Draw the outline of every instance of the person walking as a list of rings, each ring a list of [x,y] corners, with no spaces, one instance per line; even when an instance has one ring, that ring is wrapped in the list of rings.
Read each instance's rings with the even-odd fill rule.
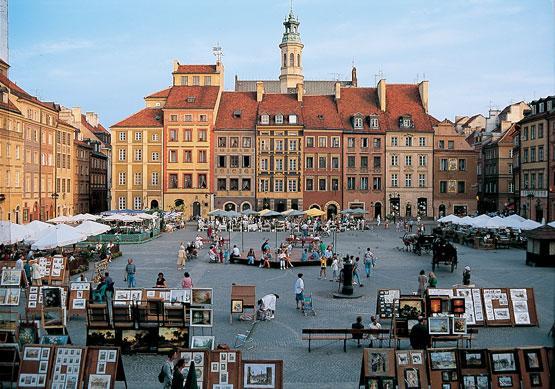
[[[174,365],[174,360],[176,356],[176,351],[172,349],[168,352],[167,357],[163,364],[159,377],[160,382],[163,383],[163,389],[171,389],[172,385]]]
[[[463,273],[463,285],[467,286],[471,284],[470,277],[471,279],[471,269],[469,266],[465,266]]]
[[[375,257],[373,253],[371,252],[370,248],[367,248],[367,250],[364,256],[364,260],[365,270],[367,278],[370,277],[371,271],[374,261]]]
[[[185,268],[186,262],[186,250],[184,245],[183,242],[181,242],[178,250],[177,261],[177,270],[181,270]]]
[[[134,263],[132,258],[129,258],[125,270],[126,274],[125,275],[125,281],[127,281],[127,287],[132,288],[136,287],[135,276],[136,271],[136,267]]]
[[[377,227],[380,227],[381,221],[381,217],[379,214],[377,217]]]
[[[428,287],[431,288],[436,288],[437,286],[438,280],[434,272],[429,272],[428,277]]]
[[[353,263],[353,271],[352,269],[353,275],[353,282],[356,277],[357,280],[357,284],[360,286],[358,287],[363,287],[363,284],[361,283],[358,269],[359,269],[359,264],[360,258],[358,257],[357,256],[355,260]]]
[[[417,292],[418,296],[423,297],[425,293],[428,280],[427,278],[424,270],[421,270],[418,277],[418,290]]]
[[[174,369],[173,367],[173,374],[171,386],[171,389],[183,389],[184,385],[185,378],[182,372],[182,371],[185,366],[185,360],[182,358],[176,362]]]
[[[42,276],[40,271],[40,267],[37,260],[33,259],[32,261],[31,259],[32,273],[32,285],[37,286],[41,286],[42,284]]]
[[[193,283],[192,278],[191,278],[189,273],[187,272],[184,273],[184,278],[183,278],[181,283],[181,287],[185,289],[189,289],[193,288]]]
[[[339,274],[339,261],[337,257],[338,256],[334,254],[332,264],[331,263],[332,271],[332,279],[330,279],[331,282],[336,281]]]
[[[31,285],[32,283],[32,266],[28,258],[26,261],[23,268],[24,268],[24,270],[28,285]]]
[[[297,306],[295,307],[298,309],[304,308],[304,290],[305,288],[304,284],[304,280],[302,279],[303,275],[302,273],[299,273],[298,276],[297,280],[296,280],[294,289],[296,301]]]
[[[319,279],[327,279],[326,269],[327,267],[327,260],[326,256],[322,256],[320,260],[320,272],[318,280]]]

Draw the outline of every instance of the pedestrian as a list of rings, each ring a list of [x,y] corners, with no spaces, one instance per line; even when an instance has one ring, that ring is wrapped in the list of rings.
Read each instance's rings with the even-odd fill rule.
[[[29,259],[26,259],[24,266],[24,270],[28,285],[31,285],[32,283],[32,266]]]
[[[19,255],[17,261],[16,259],[15,269],[18,270],[23,270],[24,268],[24,257],[23,255]]]
[[[362,322],[362,318],[361,316],[357,316],[355,323],[352,324],[352,329],[355,330],[363,330],[364,326]],[[361,346],[360,341],[363,337],[363,333],[353,333],[351,338],[357,340],[357,347],[360,348]]]
[[[471,274],[471,269],[469,266],[465,266],[463,273],[463,285],[467,286],[470,285],[471,281],[470,282]]]
[[[281,270],[285,270],[285,261],[286,255],[284,251],[280,249],[278,254],[278,258]]]
[[[136,287],[135,275],[136,271],[136,267],[134,263],[132,258],[129,258],[125,270],[125,279],[123,280],[127,281],[127,287],[132,288]]]
[[[251,247],[247,255],[247,260],[248,260],[247,264],[250,265],[254,265],[255,257],[254,249],[252,248]]]
[[[319,245],[319,250],[321,255],[324,255],[327,246],[326,245],[322,240]]]
[[[164,277],[164,274],[160,272],[161,273],[158,273],[157,279],[154,287],[157,288],[166,288],[168,287],[166,281]]]
[[[192,278],[191,278],[189,273],[187,272],[184,273],[184,277],[182,280],[181,286],[185,289],[189,289],[193,288],[193,283]]]
[[[186,262],[186,250],[184,245],[183,242],[181,242],[178,250],[177,261],[177,270],[181,270],[185,268]]]
[[[36,259],[31,260],[32,272],[32,285],[38,286],[42,285],[42,276],[40,271],[40,267]]]
[[[106,292],[106,300],[108,304],[109,307],[111,307],[113,294],[114,294],[114,282],[112,278],[110,277],[109,272],[105,272],[105,277],[104,282],[106,285],[105,294]]]
[[[373,253],[371,252],[370,248],[367,248],[367,250],[364,256],[364,260],[365,270],[367,278],[370,277],[371,271],[373,265],[374,259],[375,258]]]
[[[377,317],[373,315],[372,317],[371,315],[371,321],[368,327],[369,329],[378,330],[382,328],[380,323],[378,321]],[[381,346],[381,342],[382,338],[380,333],[377,338],[374,334],[370,334],[369,336],[370,342],[369,347],[373,347],[373,341],[379,339],[380,341],[380,348]]]
[[[210,241],[212,239],[212,235],[213,231],[211,226],[208,226],[207,231],[207,235]]]
[[[176,362],[174,369],[173,367],[173,377],[171,385],[171,389],[183,389],[184,385],[185,378],[182,372],[182,371],[185,366],[185,360],[182,358]]]
[[[332,279],[329,280],[331,281],[336,281],[339,274],[339,261],[336,255],[334,255],[331,267],[332,267]]]
[[[269,240],[267,239],[266,238],[261,247],[261,251],[264,253],[269,252],[270,250]]]
[[[357,256],[355,260],[353,263],[353,271],[352,269],[353,275],[353,282],[356,277],[357,280],[357,284],[360,286],[358,287],[363,287],[363,285],[360,280],[359,273],[358,271],[360,258],[358,257]]]
[[[319,279],[327,279],[326,269],[327,267],[327,258],[324,256],[322,256],[320,260],[320,272],[318,280]]]
[[[305,249],[304,250],[302,253],[301,258],[301,262],[305,262],[308,261],[308,251],[309,250]]]
[[[421,315],[418,318],[418,323],[413,326],[411,330],[409,335],[411,347],[414,349],[426,349],[428,345],[428,336],[429,338],[428,329],[424,323],[424,319]]]
[[[296,301],[297,306],[295,307],[298,309],[304,308],[304,287],[305,289],[303,278],[302,280],[303,274],[299,272],[298,276],[297,280],[296,280],[294,289]]]
[[[429,272],[428,277],[428,287],[431,288],[436,288],[438,280],[434,272]]]
[[[286,254],[285,258],[286,264],[286,268],[292,268],[294,267],[291,261],[291,258],[289,254]]]
[[[377,217],[377,227],[379,227],[381,223],[381,217],[379,214]]]
[[[163,384],[163,389],[171,389],[172,385],[174,365],[174,360],[176,356],[176,351],[172,349],[168,352],[167,357],[163,364],[159,377],[159,381]]]
[[[426,287],[428,280],[425,274],[425,270],[421,270],[418,277],[418,290],[417,292],[418,296],[423,297],[426,290]]]

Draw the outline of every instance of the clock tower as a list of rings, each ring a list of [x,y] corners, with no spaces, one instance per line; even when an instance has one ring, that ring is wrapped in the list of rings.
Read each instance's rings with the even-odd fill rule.
[[[301,42],[299,30],[299,21],[293,14],[292,8],[290,12],[283,24],[285,29],[280,46],[281,51],[281,71],[279,79],[281,93],[287,93],[297,87],[297,84],[302,84],[304,80],[302,69],[302,50],[304,46]]]

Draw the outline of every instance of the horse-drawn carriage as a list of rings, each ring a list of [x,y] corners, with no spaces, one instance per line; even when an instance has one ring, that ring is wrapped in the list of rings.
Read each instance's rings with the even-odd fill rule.
[[[432,271],[435,271],[436,266],[440,264],[450,265],[452,273],[457,266],[457,251],[455,247],[449,242],[441,238],[439,238],[434,242],[433,247]]]
[[[432,251],[433,247],[433,243],[436,237],[433,235],[413,234],[405,233],[402,239],[406,251],[412,252],[418,255],[428,254]]]

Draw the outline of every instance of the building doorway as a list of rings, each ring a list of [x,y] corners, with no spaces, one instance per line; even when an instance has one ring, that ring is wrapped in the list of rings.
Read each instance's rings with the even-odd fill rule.
[[[412,205],[409,203],[407,203],[405,209],[405,217],[412,217]]]
[[[463,217],[467,215],[467,206],[465,205],[454,205],[453,210],[454,208],[454,213],[456,216]]]
[[[150,209],[158,209],[159,205],[157,200],[152,200],[150,204]]]
[[[390,212],[391,214],[396,216],[400,216],[400,198],[398,197],[393,197],[389,199],[390,203]]]
[[[427,215],[427,199],[425,198],[418,198],[417,201],[417,215],[421,217],[426,217]]]
[[[443,204],[442,203],[439,207],[439,217],[443,217],[446,216],[446,206]]]
[[[327,208],[327,219],[334,219],[337,214],[337,206],[334,204],[329,204]]]
[[[180,207],[184,205],[184,200],[182,199],[176,199],[174,203],[175,205],[175,207]]]
[[[282,199],[275,201],[275,211],[280,213],[285,211],[286,209],[286,200]]]
[[[231,202],[229,202],[224,205],[224,210],[227,211],[236,211],[236,207],[235,203]]]
[[[382,204],[379,202],[378,202],[374,204],[374,219],[377,219],[378,217],[382,218]]]
[[[192,205],[192,214],[193,218],[197,218],[201,216],[201,204],[197,201],[195,201]]]
[[[543,209],[541,205],[539,204],[537,204],[535,210],[535,221],[540,222],[541,224],[543,217]],[[17,215],[16,213],[16,217],[17,219]]]

